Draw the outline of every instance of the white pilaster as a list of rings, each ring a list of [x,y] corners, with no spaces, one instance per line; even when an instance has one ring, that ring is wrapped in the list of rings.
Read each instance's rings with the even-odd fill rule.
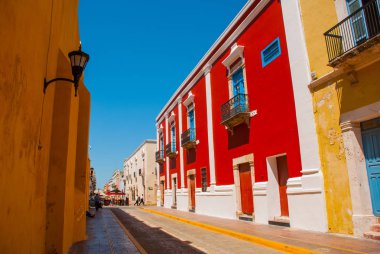
[[[166,140],[165,144],[167,145],[169,143],[168,120],[168,114],[166,114],[165,117],[165,132]],[[170,178],[169,177],[169,159],[166,159],[166,189],[171,189],[169,188],[170,184],[169,182],[168,182]],[[166,149],[166,146],[163,148]]]
[[[179,139],[180,149],[179,147],[180,153],[180,175],[181,187],[181,191],[183,191],[184,187],[184,168],[183,153],[183,149],[181,145],[181,140],[180,136],[183,131],[182,122],[182,103],[181,105],[182,99],[180,98],[179,97],[177,101],[178,105],[178,113],[179,129],[178,133],[179,133],[178,137]]]
[[[213,132],[213,128],[212,105],[211,84],[211,78],[210,73],[212,65],[207,65],[204,69],[205,80],[206,88],[206,100],[207,120],[207,124],[208,142],[208,146],[210,169],[210,186],[211,192],[213,192],[215,188],[216,183],[215,168],[214,144]]]
[[[160,175],[160,167],[159,163],[156,162],[156,182],[157,186],[156,190],[157,194],[157,205],[159,205],[160,195],[160,179],[159,181]],[[159,132],[158,128],[159,126],[157,124],[156,135],[156,151],[159,151],[159,145],[160,147],[159,140]]]
[[[309,62],[303,30],[298,0],[290,0],[286,1],[282,1],[281,5],[283,10],[283,16],[285,27],[286,37],[288,49],[289,60],[291,68],[292,80],[295,103],[301,153],[302,166],[303,170],[320,168],[319,152],[318,143],[313,113],[312,96],[308,88],[311,81],[311,78]]]
[[[352,218],[354,226],[354,235],[357,236],[362,237],[364,232],[368,231],[372,224],[376,223],[376,219],[372,211],[372,205],[368,180],[365,158],[363,151],[360,123],[347,121],[340,124],[345,148],[347,167],[349,178],[352,207]]]
[[[290,65],[296,112],[296,117],[298,129],[302,169],[302,177],[288,180],[287,189],[289,205],[290,223],[292,226],[304,229],[321,231],[323,232],[327,231],[327,218],[323,177],[321,169],[317,136],[314,120],[312,100],[312,96],[307,87],[311,81],[311,74],[300,10],[299,0],[288,0],[281,3],[287,43],[287,47]],[[318,214],[318,221],[316,221],[312,214]],[[292,184],[295,179],[297,184]]]

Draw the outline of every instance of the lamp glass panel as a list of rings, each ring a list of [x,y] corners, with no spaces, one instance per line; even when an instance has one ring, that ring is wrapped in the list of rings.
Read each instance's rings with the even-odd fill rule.
[[[84,67],[87,61],[87,57],[83,54],[81,58],[81,61],[80,66],[83,67]]]
[[[75,55],[71,55],[70,58],[71,66],[74,66],[75,59],[74,61],[75,58]]]
[[[75,55],[75,61],[74,66],[80,66],[81,59],[81,55],[79,54],[77,55]]]

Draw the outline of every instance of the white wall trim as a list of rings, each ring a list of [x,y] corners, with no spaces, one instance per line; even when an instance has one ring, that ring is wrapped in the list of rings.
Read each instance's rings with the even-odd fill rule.
[[[380,116],[380,101],[376,102],[368,105],[348,112],[341,114],[340,121],[341,125],[345,122],[360,122],[372,119]]]
[[[190,91],[186,99],[183,103],[187,108],[191,103],[195,102],[194,101],[194,95],[190,92],[192,91]]]
[[[180,136],[183,130],[183,124],[182,113],[182,109],[181,100],[178,100],[178,113],[179,129],[178,134],[179,132],[179,140],[180,148],[179,146],[180,156],[180,177],[181,177],[180,181],[181,185],[181,189],[184,188],[184,169],[183,152],[183,148],[181,144],[181,140]]]
[[[170,115],[169,119],[168,117],[168,122],[170,123],[174,121],[175,121],[175,115],[173,111]]]
[[[204,71],[205,75],[206,100],[207,122],[208,144],[209,162],[210,182],[210,186],[212,193],[214,190],[214,188],[216,184],[215,161],[214,143],[213,118],[212,105],[211,84],[211,72],[210,74],[211,66],[207,65]]]
[[[314,120],[312,98],[312,96],[308,88],[311,81],[311,73],[310,69],[307,49],[303,31],[304,31],[301,18],[301,13],[299,4],[299,0],[288,0],[281,3],[283,14],[289,59],[291,70],[292,82],[295,102],[296,114],[300,145],[302,169],[313,169],[320,168],[319,149],[318,142]]]
[[[363,237],[363,233],[369,230],[370,226],[376,222],[376,218],[373,213],[372,206],[371,195],[368,180],[367,169],[365,161],[365,156],[363,152],[362,133],[361,134],[360,122],[375,118],[380,116],[380,101],[342,114],[340,122],[344,144],[350,188],[352,208],[352,216],[354,228],[354,236]]]
[[[169,142],[168,125],[168,116],[166,113],[165,118],[165,128],[166,142],[166,146]],[[169,160],[166,160],[166,179],[170,179],[169,176]],[[170,183],[167,182],[166,184],[166,188],[167,190],[170,189]],[[165,151],[165,147],[164,145],[164,149]]]
[[[172,175],[171,173],[171,186],[172,186],[171,190],[172,198],[172,202],[171,206],[177,206],[177,200],[178,184],[178,178],[177,173],[173,173]],[[174,179],[176,179],[176,187],[174,191],[173,185],[174,187]]]
[[[236,44],[236,43],[232,45],[230,53],[222,63],[225,67],[229,68],[231,64],[232,64],[240,57],[242,60],[243,58],[244,47]]]

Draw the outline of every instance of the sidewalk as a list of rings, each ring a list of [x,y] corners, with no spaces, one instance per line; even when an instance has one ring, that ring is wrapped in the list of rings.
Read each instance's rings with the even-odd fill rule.
[[[99,209],[94,218],[87,218],[87,240],[77,243],[72,246],[69,251],[70,254],[106,254],[110,253],[115,254],[138,254],[139,252],[127,236],[117,221],[109,208],[102,208],[104,209]],[[95,209],[90,212],[95,214]]]
[[[322,253],[380,253],[380,242],[374,240],[360,239],[348,236],[340,236],[335,234],[325,233],[320,233],[277,226],[256,224],[249,222],[207,216],[160,207],[146,207],[141,210],[149,212],[188,224],[203,228],[203,229],[212,231],[227,235],[244,240],[253,242],[257,241],[258,244],[263,243],[272,248],[279,249],[279,245],[303,248]]]

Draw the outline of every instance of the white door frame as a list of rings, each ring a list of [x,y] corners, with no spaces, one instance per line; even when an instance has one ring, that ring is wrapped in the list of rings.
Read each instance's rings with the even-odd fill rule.
[[[361,133],[360,122],[372,119],[380,116],[380,101],[348,112],[341,115],[340,124],[344,143],[344,147],[346,158],[350,189],[352,206],[352,217],[354,228],[354,235],[356,236],[363,237],[363,233],[369,230],[372,224],[376,223],[376,217],[373,215],[371,197],[368,180],[365,158],[363,151],[362,137]]]

